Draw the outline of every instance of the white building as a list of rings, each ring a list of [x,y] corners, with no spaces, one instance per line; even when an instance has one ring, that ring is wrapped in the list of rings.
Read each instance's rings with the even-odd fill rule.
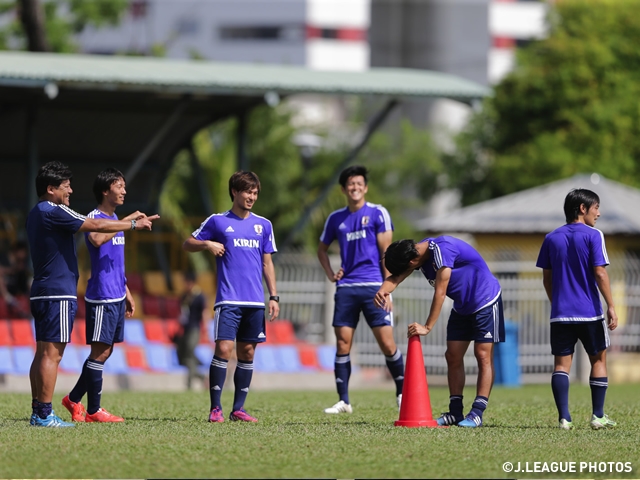
[[[303,65],[313,69],[330,70],[363,70],[369,67],[369,46],[367,37],[370,13],[369,0],[131,0],[131,9],[117,28],[88,28],[77,37],[83,52],[104,54],[125,53],[150,54],[159,47],[171,58],[201,58],[220,61],[269,63]]]

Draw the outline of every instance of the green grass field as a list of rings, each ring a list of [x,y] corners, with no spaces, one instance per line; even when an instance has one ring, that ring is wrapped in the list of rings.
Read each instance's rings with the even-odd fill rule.
[[[398,416],[392,391],[353,391],[350,398],[355,412],[351,415],[327,416],[321,410],[335,402],[334,392],[287,391],[250,393],[246,409],[260,419],[259,424],[208,424],[208,396],[205,392],[163,393],[104,393],[103,404],[108,410],[126,417],[126,424],[80,424],[74,429],[40,429],[28,426],[30,398],[24,394],[0,394],[0,478],[198,478],[447,478],[640,478],[640,421],[640,385],[611,386],[608,391],[607,412],[620,424],[615,430],[593,431],[589,428],[590,396],[588,387],[572,385],[570,402],[576,430],[569,432],[557,429],[555,408],[549,385],[511,389],[495,388],[485,415],[485,427],[473,430],[458,428],[437,429],[393,427]],[[534,468],[533,462],[577,462],[604,462],[631,462],[633,471],[629,473],[576,472],[572,473],[504,473],[503,463],[530,462],[530,469]],[[431,387],[430,392],[434,415],[447,408],[448,394],[445,389]],[[70,417],[55,396],[54,409],[67,421]],[[227,413],[230,407],[231,393],[225,392],[222,403]],[[473,401],[474,390],[465,391],[466,407]]]

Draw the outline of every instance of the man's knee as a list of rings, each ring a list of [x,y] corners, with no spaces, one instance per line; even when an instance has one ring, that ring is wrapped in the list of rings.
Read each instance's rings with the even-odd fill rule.
[[[483,344],[477,344],[475,350],[474,348],[474,353],[478,363],[478,365],[491,365],[493,358],[493,344],[487,343]]]
[[[464,351],[462,354],[459,352],[455,350],[447,349],[445,353],[445,359],[448,365],[451,366],[458,365],[463,363],[464,355]]]

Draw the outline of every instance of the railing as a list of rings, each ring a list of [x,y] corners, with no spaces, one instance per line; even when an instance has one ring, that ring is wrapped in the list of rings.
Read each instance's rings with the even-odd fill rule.
[[[502,285],[505,319],[518,324],[519,360],[524,381],[552,373],[553,365],[549,342],[549,327],[550,305],[543,287],[541,271],[535,267],[535,262],[491,262],[489,266]],[[278,254],[277,264],[278,290],[281,297],[281,317],[292,321],[300,338],[317,343],[335,341],[331,324],[335,286],[327,280],[315,256],[302,254]],[[620,319],[620,327],[611,333],[612,351],[640,351],[640,260],[630,256],[611,258],[611,265],[608,269],[617,312]],[[401,284],[393,294],[395,327],[394,336],[399,347],[406,352],[407,340],[406,336],[407,326],[414,321],[425,322],[429,311],[433,290],[419,273],[414,273]],[[444,357],[446,346],[446,325],[452,302],[447,298],[438,322],[431,333],[423,340],[425,361],[429,375],[446,375],[446,363]],[[382,367],[386,364],[366,321],[362,318],[355,335],[353,355],[358,366]],[[466,371],[470,376],[478,372],[471,347],[465,358]],[[333,263],[337,266],[338,260],[334,258]]]

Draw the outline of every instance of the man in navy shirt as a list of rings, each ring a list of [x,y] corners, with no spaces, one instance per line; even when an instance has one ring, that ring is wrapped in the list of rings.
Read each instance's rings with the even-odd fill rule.
[[[385,265],[391,274],[375,295],[374,304],[380,308],[389,309],[389,294],[415,270],[419,269],[434,288],[434,293],[429,314],[425,325],[413,322],[408,329],[408,336],[426,335],[432,330],[438,319],[446,296],[454,301],[447,326],[447,349],[445,355],[448,368],[448,381],[450,393],[450,410],[437,419],[439,425],[454,425],[473,428],[481,426],[483,414],[487,406],[494,379],[493,354],[495,343],[504,342],[504,323],[500,284],[490,271],[484,260],[472,246],[456,237],[441,236],[436,238],[427,238],[416,244],[413,240],[401,240],[390,245],[385,254]],[[472,340],[474,344],[474,352],[478,365],[477,395],[468,414],[463,418],[463,392],[465,381],[464,356]]]
[[[140,228],[151,230],[152,223],[158,216],[147,217],[142,215],[134,220],[113,220],[88,218],[69,208],[69,199],[72,192],[70,183],[72,174],[69,168],[59,162],[49,162],[40,168],[35,180],[39,202],[29,213],[26,224],[27,233],[33,264],[34,277],[30,295],[32,314],[34,318],[37,346],[30,372],[32,396],[32,408],[31,425],[46,427],[68,427],[74,425],[63,421],[53,412],[51,403],[57,378],[58,367],[66,345],[70,341],[73,322],[77,309],[77,292],[78,268],[74,235],[77,231],[111,233]]]
[[[121,343],[124,339],[125,316],[132,317],[135,310],[135,302],[126,284],[124,255],[125,245],[124,232],[110,233],[85,232],[84,236],[91,262],[91,275],[88,281],[85,297],[87,313],[86,343],[91,346],[91,351],[83,366],[80,378],[69,394],[63,398],[62,403],[72,415],[72,420],[80,422],[123,422],[123,418],[112,414],[101,407],[101,399],[104,364],[113,351],[114,343]],[[88,214],[87,218],[118,220],[115,209],[124,203],[126,192],[124,175],[116,168],[108,168],[98,174],[94,182],[93,190],[98,206]],[[136,220],[144,214],[135,212],[122,219],[127,221]],[[86,392],[88,402],[86,410],[81,400]]]
[[[565,197],[564,210],[567,223],[547,235],[542,245],[536,265],[543,270],[543,284],[551,305],[551,346],[554,357],[554,371],[551,382],[559,417],[559,427],[566,430],[574,429],[568,405],[569,375],[576,343],[580,339],[589,357],[591,365],[590,382],[592,398],[592,409],[591,428],[596,429],[612,427],[617,424],[604,413],[604,403],[608,382],[606,362],[606,350],[610,343],[607,329],[614,330],[617,326],[618,320],[613,301],[606,267],[609,263],[603,233],[594,227],[599,215],[600,198],[594,192],[584,189],[574,189]],[[607,303],[606,321],[600,298],[600,292]]]
[[[375,308],[371,303],[371,299],[388,273],[381,264],[382,254],[391,243],[393,231],[393,225],[388,212],[383,206],[366,202],[365,197],[368,190],[366,168],[362,166],[350,166],[341,173],[339,181],[348,206],[330,213],[319,241],[317,256],[330,282],[336,283],[335,303],[333,321],[337,344],[334,371],[339,402],[323,411],[328,414],[352,413],[348,388],[351,370],[350,351],[361,310],[385,357],[387,366],[396,384],[396,396],[398,408],[401,401],[404,376],[404,367],[402,354],[396,345],[393,334],[393,314],[391,310],[387,312]],[[329,247],[335,239],[340,246],[341,267],[336,273],[332,268],[328,254]]]
[[[277,251],[270,221],[251,212],[260,191],[260,181],[254,172],[239,171],[233,174],[229,181],[229,193],[233,204],[229,211],[209,216],[193,234],[184,242],[183,247],[188,252],[208,251],[215,256],[217,268],[217,288],[214,315],[215,352],[210,367],[210,409],[209,422],[220,423],[224,421],[220,398],[226,377],[228,363],[236,341],[237,366],[234,375],[235,389],[233,407],[229,419],[233,421],[258,422],[256,418],[246,413],[244,406],[253,374],[253,359],[257,344],[266,341],[264,292],[262,281],[263,276],[269,293],[269,320],[273,321],[279,314],[279,299],[277,295],[275,272],[271,255]]]

